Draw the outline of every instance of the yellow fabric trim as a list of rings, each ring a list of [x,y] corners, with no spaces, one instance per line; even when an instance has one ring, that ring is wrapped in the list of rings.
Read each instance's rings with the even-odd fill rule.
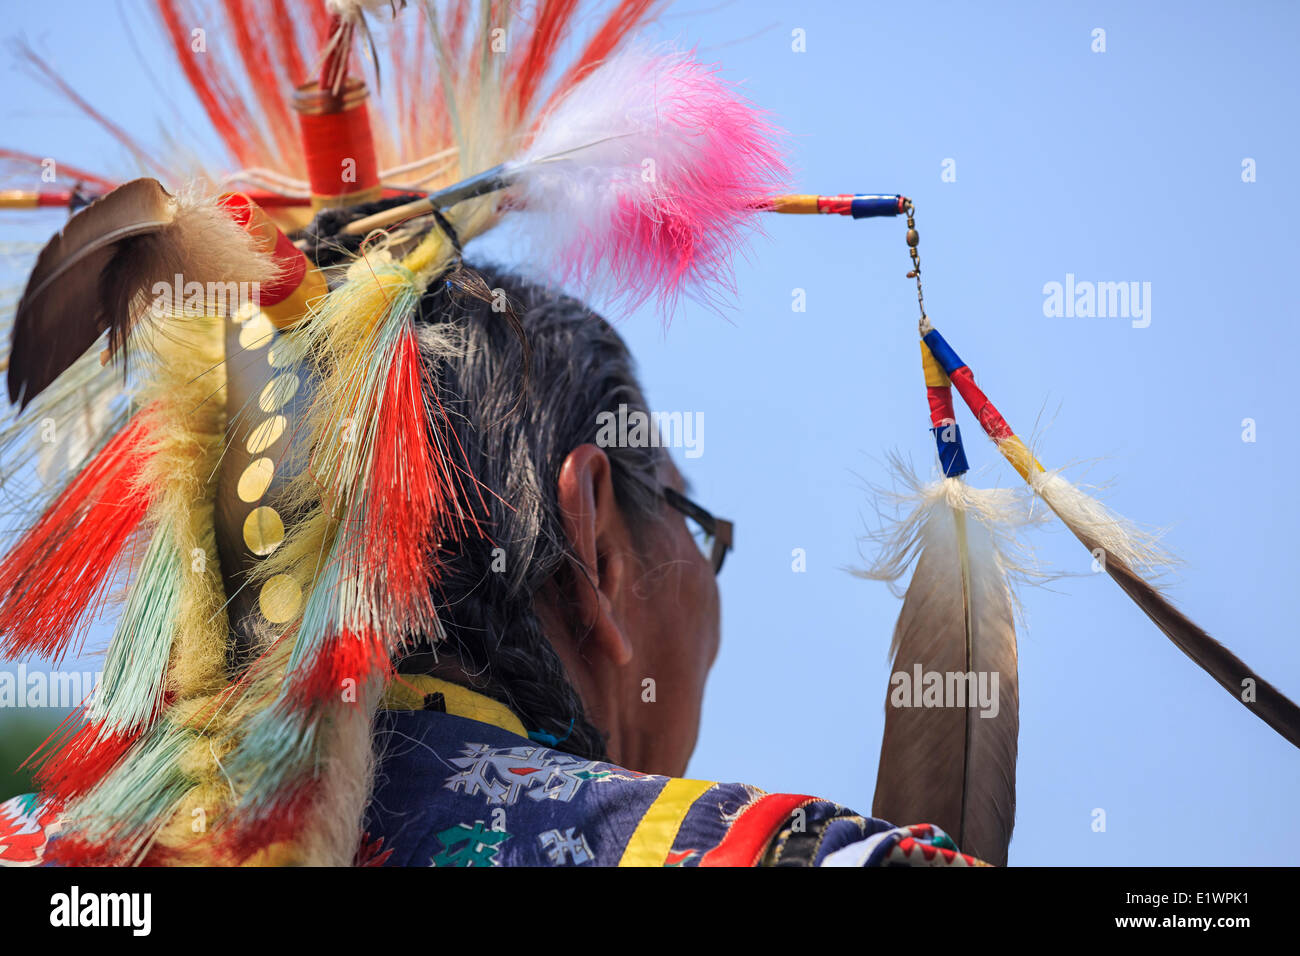
[[[716,784],[712,782],[677,778],[671,778],[639,822],[627,845],[618,865],[622,867],[633,866],[663,867],[686,815],[693,803]]]
[[[381,706],[388,710],[423,710],[425,695],[438,692],[443,694],[448,714],[486,723],[522,737],[528,736],[522,723],[505,705],[462,686],[427,675],[399,675],[387,689]]]
[[[1041,472],[1045,471],[1044,467],[1037,461],[1029,450],[1017,436],[1013,435],[998,444],[999,450],[1025,481],[1030,481],[1030,471],[1035,470]]]
[[[302,282],[286,299],[274,305],[263,306],[262,311],[276,328],[282,331],[292,327],[307,314],[311,306],[326,296],[330,292],[322,273],[316,267],[309,265],[304,274]]]
[[[950,387],[950,380],[926,343],[922,340],[920,344],[925,382],[927,387]]]
[[[39,207],[39,194],[33,191],[19,190],[0,190],[0,209],[11,208],[29,209]]]
[[[773,197],[770,202],[770,207],[773,212],[792,214],[815,214],[819,213],[818,195],[797,194]]]

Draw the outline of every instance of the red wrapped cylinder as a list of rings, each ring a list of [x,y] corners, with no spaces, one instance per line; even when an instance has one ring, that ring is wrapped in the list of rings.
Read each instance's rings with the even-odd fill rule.
[[[300,86],[295,92],[293,105],[298,114],[312,195],[313,210],[343,207],[376,200],[382,195],[377,161],[367,108],[368,92],[363,81],[353,78],[347,81],[336,96],[315,81]]]

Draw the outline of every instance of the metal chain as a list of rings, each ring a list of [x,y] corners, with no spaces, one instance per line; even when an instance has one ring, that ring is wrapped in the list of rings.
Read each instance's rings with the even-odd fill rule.
[[[918,249],[919,235],[915,227],[914,212],[914,203],[909,199],[906,204],[907,222],[908,229],[906,239],[913,265],[912,270],[907,273],[907,277],[916,279],[918,305],[920,313],[920,323],[922,334],[928,329],[929,322],[924,303],[920,262]]]

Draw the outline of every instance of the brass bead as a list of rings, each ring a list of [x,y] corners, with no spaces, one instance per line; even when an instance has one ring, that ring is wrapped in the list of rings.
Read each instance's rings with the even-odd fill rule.
[[[908,229],[906,237],[907,244],[911,247],[916,247],[919,242],[919,235],[916,229]]]

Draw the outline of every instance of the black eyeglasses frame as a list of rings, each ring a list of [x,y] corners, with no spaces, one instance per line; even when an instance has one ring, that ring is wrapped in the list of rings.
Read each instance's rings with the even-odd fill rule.
[[[673,488],[664,485],[661,489],[661,494],[669,506],[694,520],[712,539],[712,550],[710,558],[715,576],[720,573],[727,553],[732,549],[734,540],[734,522],[717,517]]]

